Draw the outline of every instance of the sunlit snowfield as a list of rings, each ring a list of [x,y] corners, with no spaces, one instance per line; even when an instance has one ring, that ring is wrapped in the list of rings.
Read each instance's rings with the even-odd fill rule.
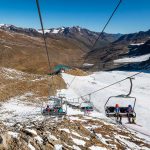
[[[63,73],[62,76],[66,83],[70,84],[73,78],[74,80],[71,85],[71,86],[66,89],[61,90],[61,94],[65,94],[67,100],[71,103],[73,102],[73,98],[76,98],[106,86],[129,76],[135,74],[135,72],[128,72],[114,71],[112,72],[97,72],[87,76],[79,76],[75,77],[71,75]],[[6,102],[1,102],[0,105],[1,109],[0,110],[0,121],[2,121],[8,125],[12,125],[17,122],[24,122],[32,120],[32,121],[41,120],[45,118],[41,115],[41,109],[42,103],[33,103],[28,101],[32,96],[34,94],[29,92],[22,95],[17,96],[12,98]],[[149,109],[150,103],[149,99],[150,95],[149,90],[150,92],[150,74],[146,73],[140,73],[133,81],[133,91],[131,96],[136,97],[137,100],[135,108],[137,115],[136,121],[137,125],[126,125],[127,119],[123,117],[123,124],[127,126],[130,129],[135,129],[138,133],[142,133],[142,135],[148,135],[150,138],[150,131],[149,133],[150,128],[149,123],[150,125],[150,118],[149,120],[150,113]],[[105,117],[104,107],[105,103],[110,96],[116,96],[122,94],[128,94],[130,87],[130,80],[125,81],[91,95],[91,100],[96,108],[101,113],[94,112],[89,116],[110,120]],[[130,104],[132,105],[134,100],[113,98],[107,103],[112,106],[117,103],[121,106],[126,106]],[[74,110],[68,107],[67,110],[67,114],[70,115],[80,114],[84,115],[84,113],[78,110]],[[78,105],[82,104],[83,100],[79,98],[79,103],[74,103],[74,105]],[[78,102],[78,99],[75,99],[74,102]],[[88,96],[83,98],[88,100]],[[39,101],[38,98],[35,100]]]
[[[131,75],[135,74],[135,72],[130,72],[114,71],[112,72],[95,72],[95,73],[88,76],[78,77],[75,78],[69,89],[65,90],[62,90],[62,93],[65,93],[67,98],[75,98],[89,93],[103,87],[120,80],[125,78]],[[135,110],[137,114],[137,116],[136,120],[137,124],[141,125],[143,129],[148,130],[150,130],[150,125],[149,127],[150,121],[150,99],[149,101],[150,95],[150,74],[146,73],[142,73],[142,74],[137,75],[133,81],[133,90],[131,96],[136,97],[137,99]],[[126,94],[129,92],[130,86],[130,82],[131,81],[127,80],[108,88],[98,92],[91,95],[91,100],[96,108],[101,112],[104,114],[104,107],[105,103],[110,96],[114,96],[122,94]],[[115,97],[110,101],[111,105],[115,105],[117,103],[121,104],[119,105],[124,105],[133,104],[133,100],[126,99],[118,100],[120,101],[115,101]],[[63,74],[63,77],[68,84],[75,77],[67,74]],[[123,119],[123,122],[127,123],[127,119]],[[81,98],[80,100],[80,104],[82,102]],[[77,98],[76,101],[78,101]]]

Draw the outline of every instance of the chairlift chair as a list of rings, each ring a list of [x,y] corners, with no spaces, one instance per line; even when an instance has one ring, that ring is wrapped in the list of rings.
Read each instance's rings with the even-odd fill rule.
[[[129,78],[130,82],[130,90],[128,94],[127,95],[123,95],[113,96],[109,97],[107,101],[106,102],[104,107],[106,116],[112,118],[110,117],[115,117],[116,115],[115,110],[115,106],[112,106],[108,105],[108,102],[112,100],[114,98],[119,99],[117,98],[123,99],[121,98],[126,99],[128,99],[133,100],[134,104],[133,102],[132,110],[133,110],[131,114],[130,112],[130,116],[133,118],[136,118],[135,107],[136,101],[136,97],[131,97],[130,95],[132,91],[132,84],[133,86],[132,82],[132,78]],[[127,110],[128,106],[126,107],[119,107],[120,109],[120,114],[121,116],[126,118],[128,117],[128,113]]]
[[[80,110],[83,111],[88,111],[92,112],[94,110],[93,107],[93,103],[91,101],[91,95],[89,95],[89,99],[87,100],[88,99],[85,100],[84,98],[84,103],[83,101],[80,105]],[[82,97],[82,99],[83,99],[83,98]]]
[[[42,115],[43,115],[46,116],[44,115],[57,116],[63,116],[67,114],[67,105],[65,110],[64,111],[63,106],[62,98],[58,97],[50,97],[49,100],[49,104],[47,105],[48,106],[43,108],[42,106]]]

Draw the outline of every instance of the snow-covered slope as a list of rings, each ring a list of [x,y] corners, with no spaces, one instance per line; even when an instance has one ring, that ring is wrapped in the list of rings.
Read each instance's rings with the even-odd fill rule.
[[[114,60],[114,63],[130,63],[141,62],[149,60],[150,56],[150,54],[145,54],[147,55],[143,55],[135,57],[129,57],[120,59]]]
[[[34,93],[30,91],[11,98],[4,102],[0,102],[0,130],[2,134],[0,137],[3,140],[0,144],[0,149],[7,146],[11,145],[12,149],[17,149],[16,146],[18,147],[22,146],[26,147],[26,150],[37,149],[42,146],[43,148],[48,149],[65,148],[70,150],[75,149],[79,149],[79,150],[88,148],[92,150],[103,149],[126,149],[133,150],[131,149],[144,150],[150,148],[150,136],[144,136],[149,134],[149,126],[145,124],[149,124],[148,99],[149,95],[147,91],[150,89],[149,82],[149,74],[142,74],[134,80],[134,85],[133,96],[136,95],[138,100],[136,105],[137,117],[137,122],[143,126],[143,127],[135,125],[128,125],[122,126],[115,123],[115,121],[105,117],[103,107],[105,102],[109,96],[118,94],[127,93],[128,89],[129,81],[125,81],[125,82],[98,93],[92,95],[91,99],[94,105],[100,112],[94,111],[87,116],[78,108],[71,107],[68,103],[67,112],[67,116],[61,118],[57,117],[47,116],[42,116],[41,111],[42,102],[44,105],[43,98],[45,97],[39,97]],[[120,72],[98,72],[88,76],[76,77],[70,88],[65,90],[61,90],[62,93],[66,93],[67,99],[80,96],[83,94],[88,93],[94,90],[126,77],[128,75],[130,75],[134,73]],[[14,74],[21,80],[24,74],[16,70],[4,69],[3,75],[8,74],[4,77],[11,79],[14,79]],[[62,75],[66,82],[70,83],[74,76],[63,73]],[[49,102],[45,102],[44,109]],[[133,127],[137,132],[133,132]],[[83,101],[79,99],[80,103],[75,104],[79,104]],[[78,102],[77,98],[74,102]],[[64,110],[66,107],[64,103]],[[128,104],[126,99],[126,105]],[[117,102],[115,100],[114,104]],[[57,93],[60,94],[60,91]]]
[[[88,76],[80,77],[76,77],[72,84],[70,88],[66,90],[61,91],[66,94],[67,98],[70,99],[78,97],[89,93],[112,83],[125,78],[130,75],[134,74],[136,72],[124,72],[115,71],[111,72],[96,72],[93,74]],[[150,92],[150,74],[143,73],[137,76],[136,77],[134,81],[133,79],[133,91],[131,95],[131,96],[135,96],[137,99],[135,110],[137,114],[137,121],[136,119],[137,124],[138,124],[142,125],[145,130],[149,131],[150,129],[150,118],[149,120],[150,113],[149,109],[150,103],[149,99],[150,95],[149,90]],[[123,82],[91,95],[91,100],[96,108],[101,112],[104,114],[104,105],[106,101],[110,96],[114,96],[128,93],[128,91],[130,87],[130,82],[127,80]],[[69,75],[67,74],[63,74],[63,77],[67,83],[70,83],[74,77],[74,76]],[[117,103],[123,104],[122,103],[122,102],[126,102],[126,104],[124,105],[133,104],[133,101],[126,100],[120,101],[115,102],[114,98],[111,102],[115,105]],[[78,99],[73,100],[77,102],[78,102]],[[126,118],[125,120],[124,118],[124,122],[127,122]],[[81,98],[80,100],[79,99],[80,103],[82,102]]]

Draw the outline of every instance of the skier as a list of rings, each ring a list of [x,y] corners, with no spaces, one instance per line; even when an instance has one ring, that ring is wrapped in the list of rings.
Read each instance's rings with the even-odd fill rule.
[[[48,106],[47,104],[46,111],[49,112],[50,112],[49,104]]]
[[[120,108],[118,104],[115,105],[115,111],[114,109],[115,113],[116,121],[120,123],[122,123],[122,117],[120,113]]]
[[[135,123],[135,118],[133,116],[133,109],[131,105],[128,105],[127,112],[128,121],[129,123]],[[132,122],[131,122],[131,118],[132,118]]]

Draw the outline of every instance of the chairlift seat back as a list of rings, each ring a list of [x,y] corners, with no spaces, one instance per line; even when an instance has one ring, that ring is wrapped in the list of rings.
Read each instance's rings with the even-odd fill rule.
[[[62,110],[63,111],[59,111],[59,109],[56,113],[54,110],[47,111],[45,108],[42,113],[44,115],[57,116],[62,116],[68,114],[66,112]]]
[[[115,117],[116,116],[115,107],[111,106],[107,106],[105,110],[106,116],[109,117]],[[128,113],[127,111],[128,107],[120,107],[120,115],[123,117],[127,117]],[[130,113],[131,118],[132,117],[136,117],[136,113],[134,111]]]

